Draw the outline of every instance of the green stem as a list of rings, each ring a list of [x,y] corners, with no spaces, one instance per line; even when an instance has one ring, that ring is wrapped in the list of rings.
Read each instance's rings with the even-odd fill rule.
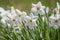
[[[46,40],[50,40],[49,37],[49,29],[47,27],[45,35],[46,36]]]
[[[58,34],[58,40],[60,40],[59,29],[57,30]]]

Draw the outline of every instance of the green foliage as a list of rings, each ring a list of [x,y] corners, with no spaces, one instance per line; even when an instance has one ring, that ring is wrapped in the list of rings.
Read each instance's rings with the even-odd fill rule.
[[[37,22],[38,26],[37,27],[33,27],[35,28],[31,30],[30,28],[29,30],[29,27],[24,25],[24,21],[21,27],[21,30],[12,28],[13,27],[7,27],[9,26],[5,27],[2,25],[4,24],[0,24],[0,40],[60,40],[60,35],[59,37],[60,33],[60,28],[56,30],[52,28],[49,27],[49,23],[48,25],[47,23],[42,21],[41,17],[43,16],[39,15],[38,14],[39,17]],[[17,31],[18,31],[18,32],[17,33]]]

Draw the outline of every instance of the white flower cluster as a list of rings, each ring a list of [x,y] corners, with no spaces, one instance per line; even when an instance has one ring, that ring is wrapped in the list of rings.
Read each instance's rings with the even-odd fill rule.
[[[44,15],[49,12],[49,8],[44,6],[42,6],[41,2],[36,3],[38,4],[33,4],[32,2],[32,6],[30,15],[28,16],[26,12],[23,11],[23,12],[17,9],[13,9],[15,8],[13,7],[12,6],[10,10],[5,10],[4,8],[0,7],[0,13],[1,21],[6,27],[6,25],[14,27],[16,26],[20,27],[23,21],[25,21],[25,24],[27,27],[28,25],[31,30],[34,26],[37,26],[37,23],[36,22],[38,18],[38,14],[43,15]],[[50,15],[49,19],[50,23],[49,21],[50,26],[56,29],[60,26],[60,6],[58,2],[57,4],[57,9],[56,7],[53,11],[53,15],[52,13],[51,16]],[[46,12],[46,13],[45,14],[45,12]],[[44,18],[43,19],[44,21]]]
[[[57,3],[57,8],[53,9],[53,14],[50,14],[52,15],[48,18],[49,20],[49,22],[48,22],[50,26],[54,28],[54,29],[58,29],[60,25],[60,6],[58,2]],[[46,17],[45,16],[47,15],[44,14],[48,13],[49,12],[49,8],[44,6],[42,6],[41,2],[36,3],[38,4],[33,4],[32,2],[32,7],[31,12],[35,15],[39,15],[37,14],[44,15],[45,15],[44,17],[42,17],[44,22],[45,19],[47,22]],[[45,12],[46,12],[47,13],[45,13]]]
[[[60,24],[60,6],[58,2],[57,3],[57,7],[53,10],[53,14],[51,14],[50,19],[49,17],[51,28],[53,25],[54,30],[55,29],[59,28]]]
[[[49,20],[49,25],[55,29],[59,28],[60,24],[60,6],[58,2],[57,3],[57,8],[53,9],[53,14],[50,14],[52,15],[48,18]],[[34,15],[41,14],[39,15],[44,15],[49,12],[49,8],[44,6],[42,6],[41,2],[36,3],[38,4],[32,4],[32,8],[31,11],[32,13],[33,11]],[[44,17],[41,18],[44,18],[45,21],[46,19],[45,15]],[[45,14],[45,12],[46,12],[46,13]]]
[[[37,18],[37,16],[34,16],[32,13],[28,16],[26,12],[23,11],[23,12],[17,9],[13,9],[15,8],[13,7],[12,6],[10,10],[6,10],[1,7],[0,8],[0,13],[1,21],[4,25],[4,26],[8,25],[9,26],[16,27],[14,26],[20,27],[23,21],[26,21],[25,25],[28,26],[30,27],[28,28],[34,28],[32,27],[37,26],[36,22]]]

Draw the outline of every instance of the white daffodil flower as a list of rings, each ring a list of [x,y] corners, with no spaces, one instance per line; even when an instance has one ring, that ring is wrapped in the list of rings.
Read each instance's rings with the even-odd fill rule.
[[[1,22],[6,26],[7,26],[9,18],[8,16],[10,16],[9,11],[5,10],[7,11],[2,12],[1,15]]]
[[[55,8],[57,14],[58,13],[59,15],[60,11],[60,6],[58,2],[57,3],[57,8]]]
[[[7,16],[3,16],[1,20],[2,24],[5,26],[7,26],[7,23],[9,19]]]
[[[37,20],[38,19],[33,17],[27,16],[26,16],[25,20],[26,18],[25,22],[26,20],[26,26],[27,26],[31,29],[33,29],[35,25],[36,26],[37,26],[36,22]]]
[[[2,19],[4,19],[8,18],[7,15],[8,13],[9,15],[8,11],[5,11],[0,14],[0,15]]]
[[[5,16],[7,12],[2,8],[0,8],[0,17],[1,17]]]
[[[16,16],[16,11],[12,5],[10,12],[12,16],[13,15]]]
[[[50,26],[54,28],[54,29],[58,29],[58,28],[60,25],[60,20],[59,16],[57,16],[51,15],[49,19],[50,23]]]
[[[15,13],[16,12],[13,6],[12,6],[10,11],[12,12],[10,13]]]
[[[24,21],[26,16],[27,16],[27,13],[26,12],[22,12],[17,9],[16,10],[17,14],[17,18],[22,21],[20,22],[23,22]]]
[[[20,24],[17,18],[15,17],[16,18],[13,17],[8,20],[8,24],[9,24],[13,27],[18,26],[16,27],[20,26]]]
[[[0,14],[1,17],[6,16],[6,12],[5,11]]]
[[[45,13],[44,8],[45,10],[45,6],[42,6],[41,2],[36,3],[38,4],[32,4],[33,7],[32,7],[31,11],[36,15],[41,14],[39,15],[44,15]]]
[[[5,9],[1,7],[0,8],[0,13],[5,11]]]

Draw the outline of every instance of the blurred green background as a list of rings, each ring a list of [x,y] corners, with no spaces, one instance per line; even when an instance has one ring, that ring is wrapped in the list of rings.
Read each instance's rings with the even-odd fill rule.
[[[27,11],[25,12],[29,13],[32,6],[32,3],[36,3],[40,1],[41,1],[44,6],[47,6],[51,8],[51,9],[56,7],[56,3],[59,2],[60,4],[60,0],[0,0],[0,7],[2,7],[6,9],[8,9],[12,6],[13,6],[18,9],[22,11]]]

